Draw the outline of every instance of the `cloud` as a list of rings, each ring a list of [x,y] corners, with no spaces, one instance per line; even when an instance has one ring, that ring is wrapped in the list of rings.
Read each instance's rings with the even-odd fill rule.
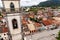
[[[27,6],[36,5],[43,1],[47,1],[45,0],[21,0],[20,3],[21,6]],[[2,7],[2,3],[1,0],[0,1],[0,7]]]
[[[21,6],[27,6],[36,5],[40,3],[41,2],[46,1],[48,0],[21,0]]]
[[[28,1],[22,1],[21,4],[21,6],[26,6],[37,5],[39,3],[32,1],[34,2]]]
[[[0,7],[2,7],[2,3],[1,0],[0,1]]]

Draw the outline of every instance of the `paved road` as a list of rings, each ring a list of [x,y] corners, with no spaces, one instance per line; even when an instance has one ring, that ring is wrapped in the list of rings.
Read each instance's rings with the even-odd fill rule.
[[[56,40],[55,37],[55,35],[58,34],[58,32],[60,29],[60,28],[58,29],[47,31],[46,30],[41,32],[36,33],[32,35],[26,36],[26,38],[25,36],[26,40]],[[52,34],[56,34],[54,35]]]

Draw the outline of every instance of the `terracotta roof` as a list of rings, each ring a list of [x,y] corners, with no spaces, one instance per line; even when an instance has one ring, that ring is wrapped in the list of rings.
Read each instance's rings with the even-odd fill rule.
[[[27,21],[23,19],[22,22],[22,24],[26,24],[27,22]]]
[[[0,15],[0,20],[3,19],[2,15],[1,17]]]
[[[0,33],[3,33],[8,32],[8,28],[6,27],[0,27]]]
[[[52,24],[52,20],[48,19],[49,20],[43,20],[43,23],[46,25],[51,25]]]
[[[3,33],[8,32],[8,28],[7,27],[3,27],[2,29]]]
[[[40,27],[42,25],[38,23],[34,23],[34,24],[36,27]]]
[[[58,14],[57,17],[60,17],[60,14]]]

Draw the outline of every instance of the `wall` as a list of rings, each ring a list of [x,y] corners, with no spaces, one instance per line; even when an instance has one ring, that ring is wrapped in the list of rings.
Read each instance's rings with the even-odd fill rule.
[[[11,14],[7,14],[7,18],[8,24],[9,29],[12,36],[12,39],[15,40],[20,40],[21,38],[21,20],[19,19],[21,19],[19,14],[21,13],[13,13]],[[14,29],[13,30],[12,20],[15,19],[17,20],[18,28]]]
[[[10,11],[9,7],[10,9],[10,3],[13,2],[16,9],[15,9],[16,11],[19,7],[19,1],[4,1],[4,4],[6,11]]]
[[[7,32],[5,33],[0,33],[0,37],[1,36],[0,38],[2,38],[5,40],[8,40],[8,37]],[[4,34],[5,34],[5,35],[4,36]]]

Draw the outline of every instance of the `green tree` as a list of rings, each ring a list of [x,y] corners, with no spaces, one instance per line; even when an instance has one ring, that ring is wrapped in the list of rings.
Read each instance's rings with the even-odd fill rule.
[[[1,17],[1,13],[0,11],[0,15]]]
[[[32,11],[36,14],[38,9],[36,8],[30,8],[30,11]]]
[[[60,40],[60,30],[58,33],[58,37],[57,38],[56,36],[57,40]]]

